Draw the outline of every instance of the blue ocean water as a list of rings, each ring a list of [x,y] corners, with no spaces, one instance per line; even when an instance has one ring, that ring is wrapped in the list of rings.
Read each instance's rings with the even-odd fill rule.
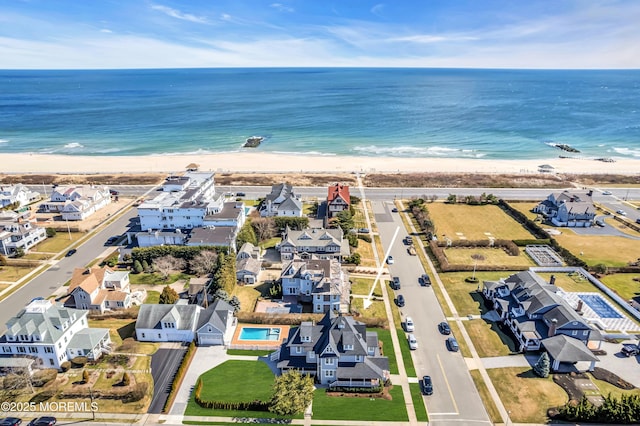
[[[559,155],[640,158],[640,71],[413,69],[213,69],[26,71],[0,70],[0,153],[32,152],[77,155],[139,155],[173,153],[239,152],[245,139],[256,134],[266,138],[257,151],[328,155],[518,159],[551,158]],[[557,143],[568,144],[580,150],[580,154],[568,154],[550,145]]]

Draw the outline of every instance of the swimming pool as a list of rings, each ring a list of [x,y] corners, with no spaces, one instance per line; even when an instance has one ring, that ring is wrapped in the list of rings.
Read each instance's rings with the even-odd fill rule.
[[[269,340],[274,341],[280,339],[280,328],[274,327],[243,327],[237,340],[247,340],[251,341],[262,340]]]
[[[586,303],[599,317],[604,318],[615,318],[625,318],[613,308],[609,302],[601,296],[597,294],[579,294],[578,297]]]

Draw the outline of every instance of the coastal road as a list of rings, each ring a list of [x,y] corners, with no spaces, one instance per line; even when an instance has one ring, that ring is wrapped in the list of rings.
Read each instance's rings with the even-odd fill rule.
[[[73,256],[65,257],[51,265],[46,271],[37,276],[0,302],[0,334],[6,332],[6,322],[28,303],[36,297],[48,297],[67,281],[71,278],[74,269],[78,267],[84,267],[95,259],[108,249],[115,249],[115,247],[105,247],[105,242],[109,237],[123,233],[132,218],[136,217],[136,209],[130,209],[117,219],[102,229],[80,245],[74,247],[78,250]]]
[[[390,293],[402,294],[406,301],[406,306],[400,309],[403,322],[406,316],[411,316],[415,324],[415,334],[418,341],[418,349],[412,352],[415,367],[419,379],[424,375],[430,375],[434,383],[434,395],[424,397],[429,415],[430,424],[437,425],[454,424],[464,426],[491,424],[489,418],[463,358],[459,352],[449,352],[445,345],[446,336],[440,334],[437,325],[446,318],[431,287],[421,287],[418,282],[418,277],[425,272],[418,257],[409,255],[403,241],[407,234],[399,214],[391,212],[393,202],[376,201],[371,204],[385,253],[391,242],[395,231],[399,227],[400,231],[389,252],[394,258],[394,264],[388,266],[392,276],[398,276],[401,281],[401,289]],[[400,345],[407,345],[406,340],[401,340]]]

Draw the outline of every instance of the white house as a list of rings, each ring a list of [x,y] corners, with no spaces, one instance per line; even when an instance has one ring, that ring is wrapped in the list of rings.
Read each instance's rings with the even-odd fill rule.
[[[14,256],[17,250],[21,249],[26,252],[35,245],[47,238],[46,229],[35,225],[28,221],[11,222],[9,221],[0,221],[0,253],[7,256]]]
[[[130,292],[129,271],[114,271],[107,267],[94,266],[90,268],[76,268],[73,273],[64,303],[65,307],[80,309],[96,310],[101,313],[111,309],[125,309],[131,307],[133,303]]]
[[[40,192],[32,191],[27,187],[21,184],[17,184],[15,185],[0,185],[0,208],[14,204],[16,209],[35,201],[40,198]]]
[[[586,194],[579,194],[565,190],[560,193],[552,193],[543,201],[534,208],[533,211],[541,214],[550,221],[554,226],[573,227],[588,227],[593,226],[596,214],[596,210],[590,195]]]
[[[334,259],[295,259],[283,264],[282,271],[280,277],[282,285],[283,296],[296,295],[300,301],[313,303],[313,313],[322,313],[330,311],[348,312],[350,285],[347,274],[343,271],[339,262]]]
[[[254,284],[257,282],[257,278],[261,270],[261,264],[262,266],[261,258],[260,247],[255,246],[251,243],[245,242],[236,255],[236,276],[238,281],[247,284]]]
[[[339,261],[350,254],[348,242],[344,237],[341,229],[333,229],[313,228],[301,230],[293,230],[287,227],[283,235],[279,248],[282,261],[290,260],[295,257],[306,258],[335,259]]]
[[[281,216],[288,217],[302,217],[303,208],[302,203],[299,198],[294,194],[292,185],[285,183],[272,185],[271,193],[267,194],[259,209],[260,215],[263,217]]]
[[[71,220],[73,221],[82,220],[90,216],[102,208],[111,203],[111,196],[108,186],[63,185],[55,187],[52,192],[50,201],[40,204],[40,211],[47,213],[62,213],[62,220]]]
[[[200,312],[196,333],[197,339],[197,344],[201,346],[212,345],[226,345],[230,344],[237,323],[234,314],[234,308],[228,303],[222,300],[218,299],[210,306]]]
[[[15,316],[6,323],[7,330],[0,338],[0,355],[35,358],[38,367],[45,368],[59,368],[62,363],[78,356],[84,356],[91,360],[97,359],[104,353],[109,353],[111,343],[108,328],[89,328],[87,320],[88,311],[66,308],[52,303],[48,300],[36,299],[31,302]]]

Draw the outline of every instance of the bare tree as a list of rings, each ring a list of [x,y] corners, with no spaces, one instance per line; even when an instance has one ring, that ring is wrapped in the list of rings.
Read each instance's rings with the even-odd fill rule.
[[[262,241],[269,239],[273,236],[275,227],[273,219],[269,218],[253,218],[251,223],[255,230],[259,240]]]
[[[196,275],[200,276],[209,274],[213,272],[217,262],[218,254],[213,251],[202,251],[192,259],[189,263],[190,268]]]
[[[153,267],[154,271],[160,273],[165,281],[171,272],[172,271],[181,271],[186,267],[186,262],[182,259],[176,258],[170,255],[160,257],[153,260]]]

